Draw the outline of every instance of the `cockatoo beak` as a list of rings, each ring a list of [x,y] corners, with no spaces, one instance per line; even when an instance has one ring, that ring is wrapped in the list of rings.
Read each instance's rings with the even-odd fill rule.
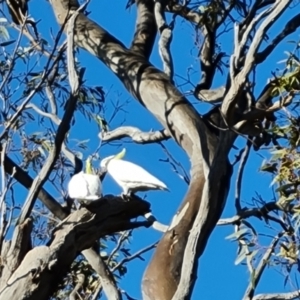
[[[124,147],[123,149],[120,153],[116,154],[113,158],[116,159],[121,159],[125,156],[126,152],[126,150]]]

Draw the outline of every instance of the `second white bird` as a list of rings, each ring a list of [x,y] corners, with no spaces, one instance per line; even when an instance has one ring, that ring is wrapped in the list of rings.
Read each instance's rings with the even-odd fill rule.
[[[101,168],[104,168],[122,189],[124,194],[127,195],[140,191],[157,190],[168,190],[167,186],[161,181],[155,177],[147,171],[141,167],[131,162],[123,160],[122,159],[124,156],[126,151],[124,148],[119,154],[107,157],[101,161]]]

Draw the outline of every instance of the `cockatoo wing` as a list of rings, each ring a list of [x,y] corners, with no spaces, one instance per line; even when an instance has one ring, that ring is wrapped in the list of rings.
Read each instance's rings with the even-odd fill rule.
[[[80,172],[80,173],[73,175],[68,184],[68,192],[69,196],[73,199],[84,199],[85,196],[87,196],[88,192],[87,186],[83,176],[83,172]]]
[[[101,196],[101,182],[98,176],[96,175],[88,174],[81,172],[79,173],[74,175],[70,180],[68,186],[68,192],[70,197],[74,199],[78,199],[95,200],[100,198]]]
[[[85,199],[90,200],[98,199],[101,197],[102,187],[100,179],[98,175],[90,174],[84,174],[84,178],[86,182],[87,185],[88,195]]]
[[[161,181],[152,175],[147,171],[141,167],[133,163],[123,160],[118,159],[114,159],[109,162],[107,169],[109,173],[115,180],[115,181],[121,185],[126,185],[130,189],[143,190],[147,190],[147,186],[150,189],[167,189],[167,186]]]

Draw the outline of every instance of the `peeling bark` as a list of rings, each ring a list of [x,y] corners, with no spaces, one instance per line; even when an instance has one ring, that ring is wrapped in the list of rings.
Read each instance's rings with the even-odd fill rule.
[[[131,222],[130,220],[149,212],[150,204],[136,197],[131,199],[131,201],[125,202],[120,198],[111,198],[107,196],[107,200],[103,199],[94,202],[86,208],[83,208],[71,214],[55,228],[52,238],[46,246],[38,246],[27,252],[21,263],[8,280],[2,281],[0,296],[0,300],[14,299],[23,300],[21,299],[39,300],[48,299],[57,286],[61,279],[67,272],[72,262],[81,251],[90,247],[94,244],[94,241],[102,237],[119,231],[136,228],[142,226],[148,226],[148,222]]]
[[[2,260],[1,263],[1,267],[0,288],[4,286],[13,273],[21,263],[27,253],[31,248],[31,242],[32,220],[27,218],[21,225],[17,225],[14,231],[13,236],[11,241],[5,241],[2,247],[1,256]]]

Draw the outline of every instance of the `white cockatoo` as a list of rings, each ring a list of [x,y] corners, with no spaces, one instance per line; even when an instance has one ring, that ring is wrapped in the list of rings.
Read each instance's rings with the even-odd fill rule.
[[[91,162],[91,158],[88,158],[86,162],[86,168],[85,172],[82,171],[78,173],[73,175],[68,184],[68,193],[70,198],[75,199],[79,201],[89,201],[96,200],[101,198],[102,189],[102,185],[100,179],[98,175],[94,174]]]
[[[100,165],[102,169],[107,171],[110,175],[123,190],[123,195],[128,195],[133,194],[140,191],[157,190],[168,190],[167,186],[161,181],[152,175],[147,171],[141,167],[133,163],[128,161],[122,160],[127,150],[123,149],[119,154],[107,157],[102,160]]]

